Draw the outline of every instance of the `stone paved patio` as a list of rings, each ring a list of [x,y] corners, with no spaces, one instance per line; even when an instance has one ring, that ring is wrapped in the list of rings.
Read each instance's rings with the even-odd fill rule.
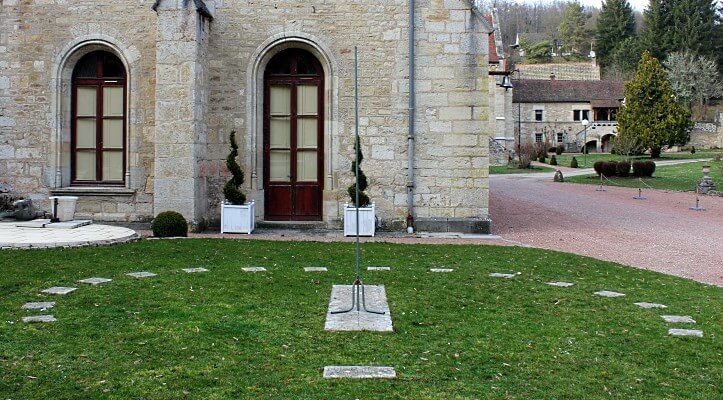
[[[83,226],[73,229],[60,229],[17,227],[18,222],[0,222],[0,249],[18,249],[68,247],[79,247],[97,245],[108,245],[136,240],[140,237],[135,231],[123,227],[95,224]]]

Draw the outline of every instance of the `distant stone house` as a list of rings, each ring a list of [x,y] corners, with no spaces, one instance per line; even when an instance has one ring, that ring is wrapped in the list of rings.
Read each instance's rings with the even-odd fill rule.
[[[229,176],[224,162],[229,150],[228,134],[235,129],[240,140],[240,162],[246,173],[245,192],[257,205],[257,221],[305,222],[328,228],[339,226],[352,177],[354,118],[354,46],[359,46],[360,131],[371,197],[376,204],[381,225],[401,229],[408,214],[412,214],[419,229],[489,231],[488,195],[489,131],[488,35],[493,29],[469,0],[431,0],[403,1],[340,0],[319,2],[291,1],[156,0],[152,3],[134,0],[104,1],[32,1],[4,0],[0,8],[0,179],[48,209],[47,195],[79,195],[78,216],[103,221],[148,221],[164,210],[180,211],[195,227],[218,224],[223,185]],[[410,4],[414,4],[414,23],[410,24]]]
[[[619,81],[573,80],[560,80],[555,78],[543,80],[513,80],[514,89],[513,103],[515,122],[519,122],[522,143],[535,143],[546,142],[551,146],[564,145],[567,151],[581,151],[585,145],[589,152],[606,152],[611,150],[611,138],[617,135],[616,115],[624,95],[624,83]],[[586,119],[589,123],[586,130],[582,123]]]

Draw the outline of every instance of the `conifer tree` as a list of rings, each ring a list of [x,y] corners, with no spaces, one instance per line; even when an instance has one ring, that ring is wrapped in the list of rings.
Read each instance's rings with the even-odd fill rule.
[[[669,145],[686,144],[689,139],[689,132],[692,125],[690,112],[683,106],[677,102],[673,91],[667,79],[666,74],[659,61],[646,51],[643,55],[632,80],[625,85],[625,102],[617,115],[619,136],[625,140],[633,140],[643,147],[651,149],[651,158],[659,158],[662,146]]]
[[[226,161],[226,165],[232,175],[231,179],[224,185],[223,192],[227,201],[234,205],[243,205],[246,200],[245,194],[241,192],[239,188],[244,183],[244,174],[239,164],[237,163],[236,158],[238,155],[238,147],[235,135],[235,131],[230,132],[230,141],[231,151],[227,157]]]
[[[367,178],[361,168],[358,169],[359,175],[356,177],[357,163],[355,159],[352,163],[351,170],[359,184],[359,205],[356,201],[356,182],[351,185],[348,189],[348,193],[351,199],[351,203],[355,205],[357,208],[369,206],[370,204],[370,199],[365,192],[368,186]],[[359,137],[357,137],[355,143],[355,152],[357,155],[358,162],[360,167],[363,160],[363,154],[361,150]]]
[[[578,3],[572,2],[567,5],[564,11],[561,22],[558,26],[558,32],[563,42],[563,47],[569,50],[571,53],[579,55],[583,53],[589,38],[589,33],[585,26],[586,21],[590,17],[584,11],[583,7]]]
[[[635,21],[632,8],[627,0],[608,0],[603,2],[601,11],[597,20],[595,48],[596,55],[601,65],[605,66],[610,64],[610,57],[617,45],[626,39],[634,36],[635,32]]]

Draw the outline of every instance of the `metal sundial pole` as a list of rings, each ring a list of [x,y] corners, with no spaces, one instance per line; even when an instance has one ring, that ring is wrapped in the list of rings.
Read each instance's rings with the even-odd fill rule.
[[[355,280],[352,285],[351,296],[351,308],[337,311],[331,311],[331,314],[339,314],[362,310],[369,313],[378,314],[386,314],[382,311],[375,311],[367,309],[365,303],[365,296],[364,285],[361,279],[360,268],[360,261],[361,255],[360,251],[359,218],[360,199],[359,186],[359,154],[360,150],[359,127],[358,85],[358,53],[356,45],[354,48],[354,92],[355,114],[355,142],[354,146],[355,154],[355,201],[356,211],[355,215],[356,221],[355,260]]]

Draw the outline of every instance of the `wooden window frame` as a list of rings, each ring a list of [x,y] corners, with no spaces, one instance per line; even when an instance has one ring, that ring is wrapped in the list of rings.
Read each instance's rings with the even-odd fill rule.
[[[127,117],[128,113],[127,104],[127,72],[123,66],[123,75],[118,77],[103,77],[103,58],[110,56],[116,58],[120,64],[118,57],[109,52],[100,50],[92,52],[84,56],[79,63],[86,57],[94,56],[96,64],[96,77],[75,77],[75,72],[72,78],[71,109],[71,186],[125,186],[127,155]],[[95,171],[96,180],[77,180],[77,160],[78,148],[77,144],[78,96],[78,90],[82,87],[91,87],[96,89],[95,134]],[[113,149],[113,151],[122,151],[121,180],[103,180],[103,123],[105,119],[112,120],[122,120],[122,145],[120,149]],[[123,91],[123,111],[122,116],[115,116],[107,117],[103,115],[103,88],[122,87]],[[80,150],[92,150],[89,148],[81,148]]]

